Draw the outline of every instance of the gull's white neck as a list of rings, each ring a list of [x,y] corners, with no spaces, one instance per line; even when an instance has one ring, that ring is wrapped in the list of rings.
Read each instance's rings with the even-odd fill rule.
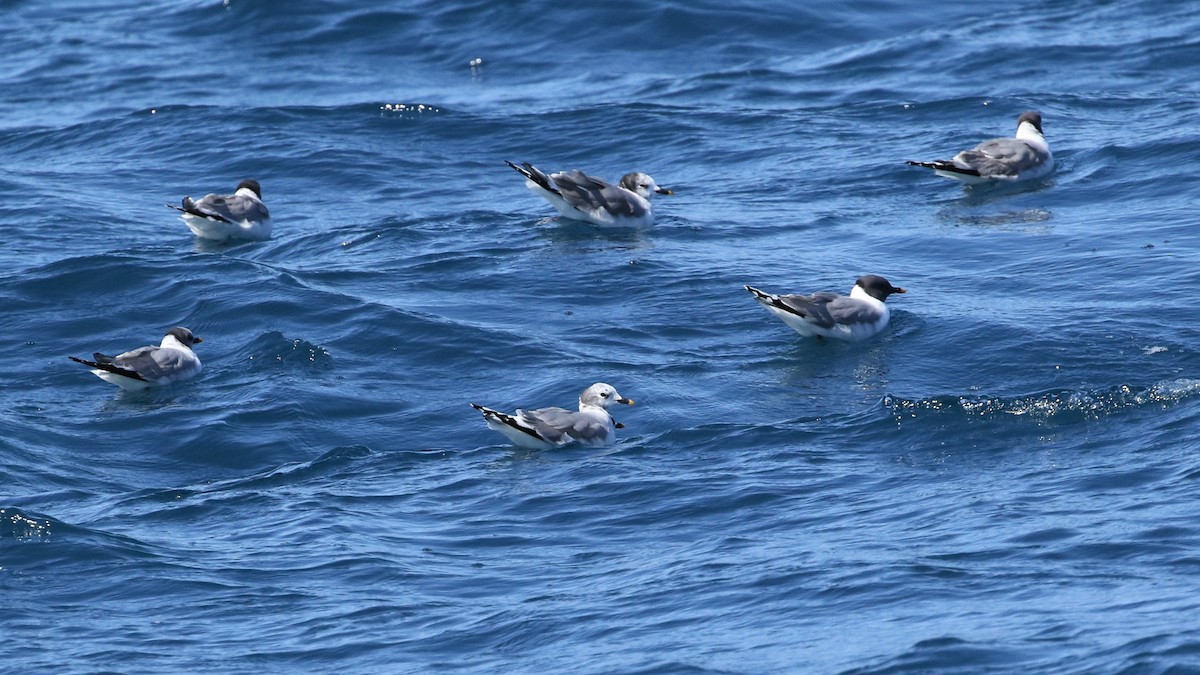
[[[607,425],[610,433],[614,432],[616,428],[616,422],[603,405],[592,403],[586,403],[580,399],[579,412],[589,416]]]
[[[885,303],[868,294],[861,286],[855,285],[849,294],[851,298],[867,302],[877,306],[886,308]]]
[[[162,340],[159,347],[166,348],[181,349],[190,351],[191,347],[181,342],[173,335],[167,334]]]
[[[1037,147],[1048,150],[1048,144],[1042,133],[1037,130],[1036,126],[1029,122],[1022,122],[1018,127],[1016,134],[1016,138],[1027,142]]]
[[[252,198],[259,201],[258,195],[251,189],[247,187],[244,187],[236,190],[235,194],[240,196]]]

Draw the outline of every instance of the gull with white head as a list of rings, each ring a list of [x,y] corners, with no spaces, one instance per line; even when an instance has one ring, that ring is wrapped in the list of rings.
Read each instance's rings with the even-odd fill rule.
[[[534,449],[547,449],[561,446],[574,442],[594,446],[605,446],[615,441],[616,429],[624,427],[615,421],[607,409],[615,404],[634,405],[634,400],[621,397],[615,388],[605,383],[594,383],[579,396],[578,412],[556,407],[550,407],[531,410],[518,409],[512,415],[472,403],[472,407],[481,412],[489,428],[501,433],[516,445]]]
[[[529,163],[524,163],[519,166],[511,162],[505,162],[526,178],[526,185],[531,191],[547,200],[564,217],[601,226],[632,227],[651,226],[654,221],[650,199],[654,194],[671,195],[671,190],[661,187],[647,174],[638,172],[625,174],[615,186],[602,179],[575,170],[546,174]]]

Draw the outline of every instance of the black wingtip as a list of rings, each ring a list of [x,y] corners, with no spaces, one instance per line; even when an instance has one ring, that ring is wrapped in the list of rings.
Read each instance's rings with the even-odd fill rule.
[[[748,285],[744,285],[744,288],[752,294],[755,298],[761,302],[767,302],[775,304],[775,298],[770,294]]]
[[[514,416],[498,413],[496,416],[505,424],[512,428],[522,432],[532,437],[541,441],[546,441],[547,439],[533,429],[520,425]]]
[[[527,163],[523,167],[505,159],[505,163],[511,168],[519,173],[523,176],[528,179],[534,180],[532,172],[527,167],[531,166]]]
[[[473,408],[479,411],[484,415],[485,419],[493,419],[542,441],[547,440],[534,430],[523,426],[519,424],[514,416],[487,408],[474,403],[469,403]]]
[[[942,171],[972,176],[980,176],[980,173],[974,169],[960,167],[947,160],[938,160],[931,162],[907,160],[906,164],[913,166],[931,169],[937,171]]]
[[[795,308],[784,303],[780,297],[767,293],[748,285],[743,286],[754,295],[756,300],[765,306],[769,306],[802,317],[806,317],[805,313]]]
[[[203,218],[223,222],[230,223],[232,222],[218,214],[212,213],[208,213],[201,211],[194,206],[195,202],[189,197],[184,197],[182,201],[182,206],[176,206],[169,204],[166,205],[187,214]]]
[[[934,167],[937,170],[960,174],[962,175],[977,176],[981,175],[978,170],[959,167],[947,162],[945,163],[940,163]]]
[[[534,167],[531,163],[525,162],[520,166],[506,160],[507,164],[522,175],[528,180],[532,181],[543,189],[553,194],[561,195],[561,192],[552,184],[551,179],[548,175]]]
[[[72,356],[67,356],[71,360],[89,367],[105,371],[122,376],[137,380],[146,381],[146,378],[134,371],[127,370],[111,364],[85,360]]]

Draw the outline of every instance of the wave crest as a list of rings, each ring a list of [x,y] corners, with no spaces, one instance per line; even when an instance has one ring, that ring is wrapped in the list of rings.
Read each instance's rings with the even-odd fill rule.
[[[18,509],[12,508],[0,509],[0,539],[35,540],[46,539],[50,537],[55,525],[59,523],[51,518],[31,516]]]
[[[1200,394],[1200,379],[1182,378],[1158,382],[1148,387],[1139,388],[1124,384],[1105,389],[1082,391],[1063,389],[1013,397],[963,396],[942,396],[923,399],[909,399],[888,395],[881,402],[897,421],[922,416],[927,413],[960,413],[969,417],[985,418],[1000,415],[1025,416],[1040,420],[1049,420],[1069,417],[1091,419],[1125,409],[1142,407],[1150,405],[1174,404]]]

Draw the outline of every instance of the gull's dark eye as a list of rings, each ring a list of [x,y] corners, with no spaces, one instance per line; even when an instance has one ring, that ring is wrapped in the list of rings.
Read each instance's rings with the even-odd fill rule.
[[[603,392],[602,391],[601,396],[607,398],[609,395],[609,393],[607,392]]]

